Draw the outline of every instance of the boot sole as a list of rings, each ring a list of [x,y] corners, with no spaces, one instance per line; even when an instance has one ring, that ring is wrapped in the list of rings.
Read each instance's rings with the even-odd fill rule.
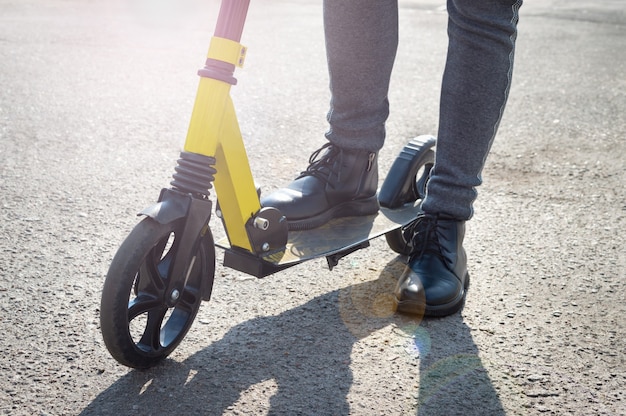
[[[350,201],[335,206],[330,209],[312,217],[296,220],[288,220],[289,231],[300,231],[313,229],[321,226],[336,218],[356,216],[363,216],[375,214],[379,211],[379,206],[377,196],[375,196],[365,199]]]
[[[470,281],[469,272],[465,277],[465,283],[463,289],[457,298],[446,304],[433,306],[426,304],[413,301],[404,301],[400,300],[396,297],[394,297],[397,312],[412,315],[421,315],[429,317],[442,317],[451,315],[461,310],[465,303],[466,296]]]

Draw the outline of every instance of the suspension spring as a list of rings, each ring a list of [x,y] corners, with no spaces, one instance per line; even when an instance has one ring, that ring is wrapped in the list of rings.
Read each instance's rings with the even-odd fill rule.
[[[214,166],[216,162],[215,158],[194,153],[186,152],[181,152],[174,174],[172,175],[173,179],[170,183],[174,188],[182,192],[207,197],[209,196],[209,191],[212,187],[216,170]]]

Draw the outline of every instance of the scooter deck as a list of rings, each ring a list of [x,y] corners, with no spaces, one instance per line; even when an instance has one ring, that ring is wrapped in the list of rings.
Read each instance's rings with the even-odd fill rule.
[[[284,250],[259,257],[231,248],[226,237],[220,240],[215,245],[226,250],[224,264],[229,267],[260,277],[264,276],[314,258],[327,257],[329,268],[334,266],[340,258],[354,251],[368,246],[370,240],[397,229],[413,220],[418,212],[419,208],[418,203],[397,209],[389,209],[381,207],[378,213],[370,216],[348,217],[335,219],[320,227],[310,230],[289,232],[288,241]],[[256,260],[257,265],[246,264]]]

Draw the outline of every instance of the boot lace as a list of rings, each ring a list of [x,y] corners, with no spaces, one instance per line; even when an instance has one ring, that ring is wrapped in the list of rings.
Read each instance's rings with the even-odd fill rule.
[[[336,182],[340,182],[340,169],[334,169],[335,166],[341,167],[342,163],[341,164],[342,153],[340,148],[329,142],[323,145],[323,146],[312,153],[309,159],[309,165],[306,170],[301,172],[297,179],[307,176],[313,176],[323,181],[334,188],[333,181],[330,181],[331,176],[335,175],[337,179]],[[336,163],[337,159],[341,163]]]
[[[419,214],[414,220],[402,228],[402,233],[406,246],[405,248],[411,247],[411,254],[409,257],[409,261],[422,256],[426,253],[429,252],[441,257],[441,248],[437,234],[437,217],[425,214]]]

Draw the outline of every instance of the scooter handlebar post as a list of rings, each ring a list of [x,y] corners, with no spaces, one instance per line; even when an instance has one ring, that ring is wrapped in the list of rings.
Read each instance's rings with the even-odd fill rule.
[[[222,0],[214,34],[218,37],[229,39],[238,42],[240,42],[246,18],[250,0]]]

